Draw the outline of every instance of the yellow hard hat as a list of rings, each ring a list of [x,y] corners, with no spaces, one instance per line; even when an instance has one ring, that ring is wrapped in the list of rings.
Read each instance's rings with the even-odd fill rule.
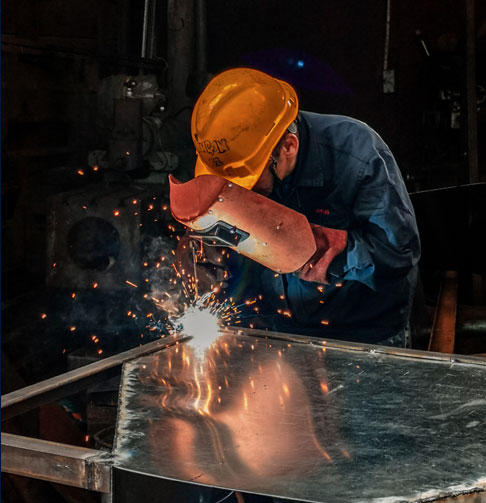
[[[191,132],[197,155],[195,170],[195,177],[205,174],[217,175],[250,190],[256,184],[267,164],[273,150],[288,127],[296,118],[298,111],[298,99],[295,91],[288,83],[278,80],[263,72],[248,68],[234,68],[216,75],[208,84],[195,104],[191,120]]]

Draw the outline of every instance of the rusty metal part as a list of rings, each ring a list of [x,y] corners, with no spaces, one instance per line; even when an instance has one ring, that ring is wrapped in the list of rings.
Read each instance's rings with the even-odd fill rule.
[[[104,379],[116,372],[118,367],[125,362],[184,341],[186,337],[179,335],[167,337],[118,354],[35,384],[15,391],[2,396],[1,405],[2,421],[42,405],[62,396],[66,396],[86,387],[90,383]]]
[[[2,444],[1,463],[3,472],[44,480],[55,483],[59,483],[109,494],[111,488],[110,478],[111,470],[109,463],[111,457],[108,453],[86,448],[73,446],[32,438],[24,437],[7,433],[2,433]]]
[[[275,202],[270,199],[213,175],[202,175],[182,184],[170,175],[170,202],[172,214],[176,220],[201,233],[211,233],[215,228],[227,226],[227,234],[232,233],[239,238],[230,248],[279,273],[289,273],[300,269],[316,252],[316,244],[310,224],[304,215]],[[227,246],[231,242],[227,239]]]
[[[446,271],[444,275],[441,285],[431,334],[429,344],[429,350],[447,353],[454,353],[454,349],[456,329],[457,299],[458,287],[458,273],[454,271]]]

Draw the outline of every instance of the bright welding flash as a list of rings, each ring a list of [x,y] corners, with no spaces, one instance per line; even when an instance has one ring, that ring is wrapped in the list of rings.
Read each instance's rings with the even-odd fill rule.
[[[218,314],[210,311],[212,310],[198,303],[188,308],[176,322],[178,331],[184,334],[192,337],[189,344],[193,347],[195,355],[200,358],[204,357],[205,353],[222,333]]]

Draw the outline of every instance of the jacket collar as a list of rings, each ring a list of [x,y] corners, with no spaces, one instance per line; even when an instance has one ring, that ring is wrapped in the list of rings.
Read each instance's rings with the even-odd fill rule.
[[[299,187],[324,187],[324,175],[322,163],[322,157],[320,154],[322,146],[317,143],[310,118],[306,112],[301,111],[299,114],[299,120],[298,124],[299,130],[299,149],[296,166],[293,174],[292,172],[292,182]]]

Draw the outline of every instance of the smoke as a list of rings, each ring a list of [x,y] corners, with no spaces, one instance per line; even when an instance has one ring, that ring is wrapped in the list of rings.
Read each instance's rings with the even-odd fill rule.
[[[184,294],[181,283],[177,279],[174,267],[176,267],[174,254],[173,254],[175,242],[163,236],[148,238],[145,240],[144,265],[147,264],[144,268],[144,274],[148,288],[148,295],[153,301],[160,315],[170,318],[180,315],[184,308]]]

